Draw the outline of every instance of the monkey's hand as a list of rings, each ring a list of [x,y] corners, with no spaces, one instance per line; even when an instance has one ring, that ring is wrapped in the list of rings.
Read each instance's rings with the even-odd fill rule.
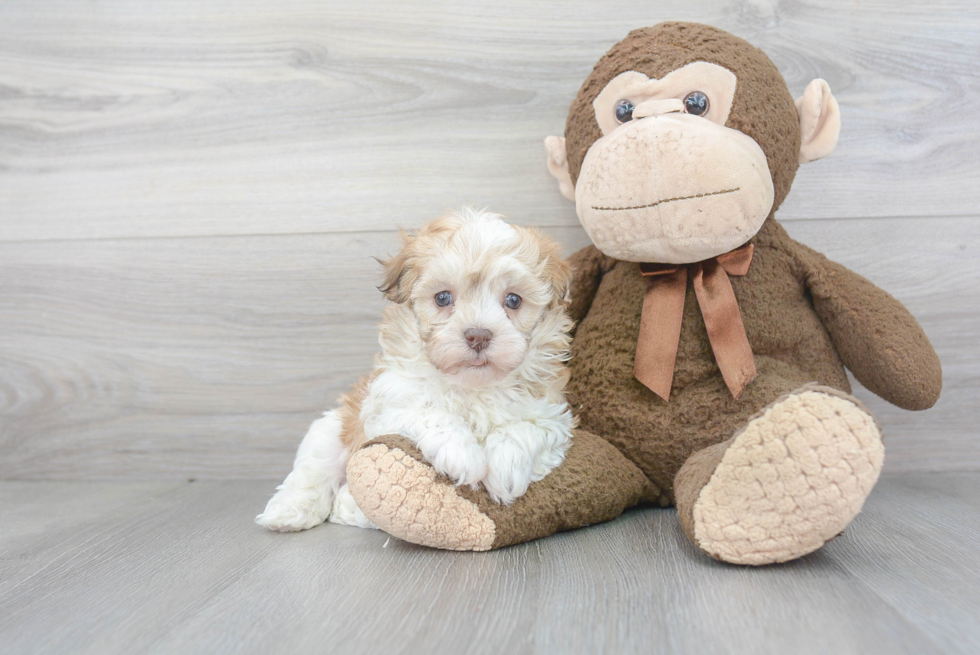
[[[615,264],[616,260],[604,254],[593,245],[589,245],[570,256],[568,262],[572,272],[572,282],[570,290],[570,304],[567,311],[577,325],[587,315],[595,296],[602,278]]]
[[[907,410],[922,410],[933,406],[938,399],[942,385],[942,371],[940,361],[922,328],[908,310],[896,299],[866,279],[802,245],[806,283],[811,293],[816,311],[827,329],[844,363],[864,386],[887,401]]]

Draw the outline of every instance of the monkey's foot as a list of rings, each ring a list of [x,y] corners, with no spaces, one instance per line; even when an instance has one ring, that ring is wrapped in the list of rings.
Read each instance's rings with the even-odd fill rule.
[[[494,522],[480,510],[476,504],[460,496],[450,479],[436,473],[410,441],[404,437],[388,436],[367,445],[350,458],[347,468],[349,490],[361,511],[380,528],[392,535],[413,543],[442,549],[483,551],[492,548],[496,534]]]
[[[878,426],[872,416],[852,398],[827,387],[807,386],[769,406],[730,441],[694,454],[678,474],[675,483],[679,511],[687,533],[701,549],[716,559],[739,564],[759,565],[796,559],[817,549],[842,532],[859,511],[878,478],[885,454]],[[684,498],[696,498],[692,505]]]
[[[485,490],[456,485],[448,478],[437,473],[408,439],[390,434],[370,442],[352,456],[347,465],[348,487],[357,505],[369,520],[393,536],[412,543],[443,549],[485,551],[550,535],[556,532],[612,519],[642,499],[659,495],[640,470],[606,441],[592,434],[577,430],[563,464],[539,481],[532,483],[526,493],[507,506],[495,502]]]

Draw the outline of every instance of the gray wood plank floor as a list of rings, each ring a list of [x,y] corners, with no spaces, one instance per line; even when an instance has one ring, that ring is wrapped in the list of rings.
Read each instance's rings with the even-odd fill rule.
[[[392,540],[381,532],[331,525],[291,535],[267,533],[250,522],[274,484],[263,481],[170,483],[0,481],[0,651],[15,653],[249,652],[410,653],[841,653],[974,653],[980,650],[980,629],[975,616],[980,603],[980,473],[912,473],[884,476],[859,517],[843,535],[815,554],[785,565],[754,569],[724,565],[700,555],[680,532],[674,510],[634,509],[616,521],[487,554],[439,552]]]

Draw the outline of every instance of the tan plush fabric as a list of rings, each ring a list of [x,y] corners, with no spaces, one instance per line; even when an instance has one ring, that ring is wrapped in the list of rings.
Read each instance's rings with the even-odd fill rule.
[[[691,511],[695,543],[713,557],[734,563],[759,565],[793,559],[812,552],[840,533],[857,514],[877,480],[885,456],[877,424],[869,414],[844,395],[819,389],[806,389],[778,402],[752,421],[728,445],[707,484],[703,486]]]
[[[458,495],[451,483],[437,475],[406,439],[400,438],[399,446],[370,442],[350,459],[347,469],[349,489],[358,506],[373,523],[390,534],[414,543],[442,549],[483,551],[490,549],[495,539],[495,527],[493,521],[479,511],[476,505]]]
[[[829,155],[837,145],[841,126],[839,104],[832,94],[827,82],[822,79],[816,79],[809,84],[803,95],[796,100],[796,106],[800,116],[801,138],[801,147],[799,162],[803,164]]]
[[[683,111],[683,103],[680,99],[695,88],[710,95],[711,101],[707,111],[700,117],[722,125],[727,121],[737,83],[736,75],[723,67],[705,62],[696,62],[667,74],[663,79],[651,79],[647,76],[634,70],[621,73],[607,84],[593,102],[596,120],[604,134],[608,134],[620,126],[620,122],[615,118],[614,107],[621,99],[628,98],[636,104],[631,116],[635,119],[672,110]]]
[[[706,260],[739,247],[760,228],[772,208],[773,188],[764,153],[754,141],[742,133],[701,118],[677,112],[630,122],[591,147],[582,165],[575,192],[578,218],[594,244],[606,254],[626,261],[682,264]]]

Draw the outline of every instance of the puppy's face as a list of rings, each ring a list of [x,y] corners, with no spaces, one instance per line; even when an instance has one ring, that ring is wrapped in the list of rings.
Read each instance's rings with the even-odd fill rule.
[[[433,221],[414,235],[407,235],[401,252],[386,263],[386,280],[382,288],[391,300],[410,304],[416,317],[425,355],[436,368],[462,386],[469,388],[479,387],[504,378],[524,361],[535,330],[546,313],[563,311],[570,275],[568,267],[561,259],[557,244],[533,230],[509,225],[493,214],[465,212]]]

